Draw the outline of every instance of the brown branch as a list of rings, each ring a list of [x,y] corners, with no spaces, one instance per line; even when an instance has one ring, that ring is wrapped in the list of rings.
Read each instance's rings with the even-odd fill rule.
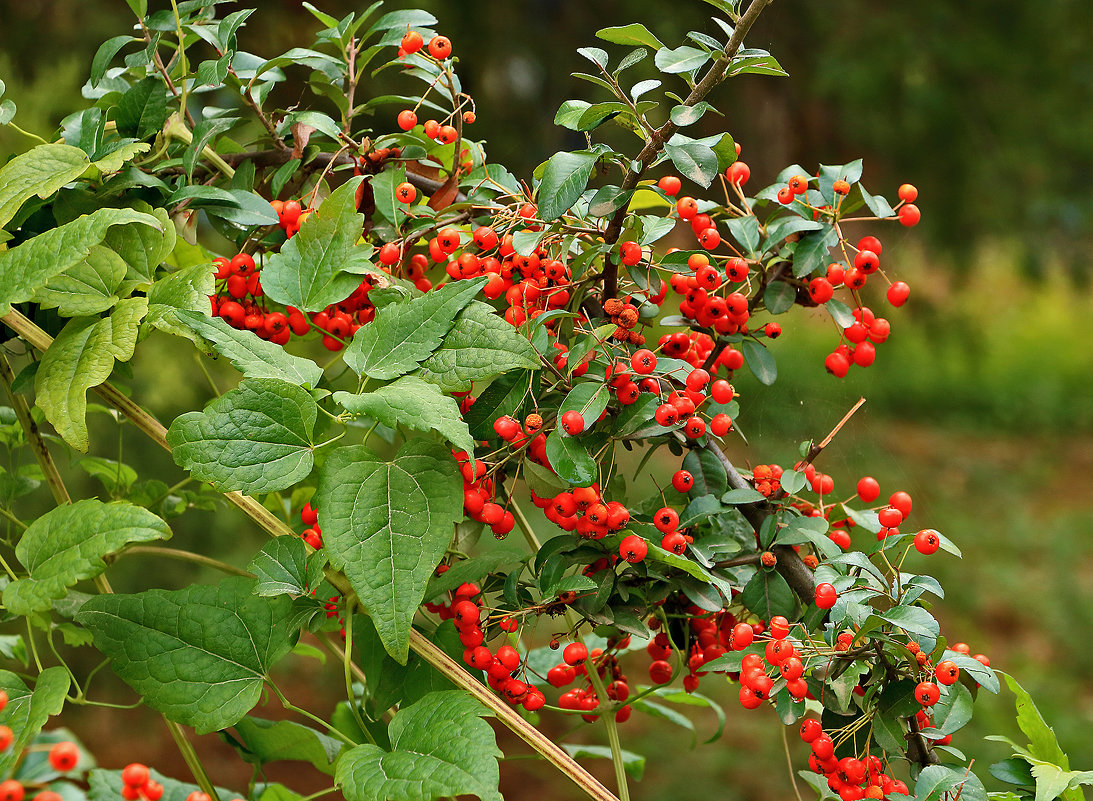
[[[862,396],[857,402],[842,418],[819,444],[813,444],[810,448],[805,458],[800,464],[801,468],[813,462],[833,439],[843,427],[850,419],[861,407],[867,400]]]
[[[692,106],[703,100],[712,90],[723,81],[733,58],[741,46],[744,38],[762,12],[774,0],[752,0],[747,10],[738,20],[733,32],[722,53],[687,97],[683,105]],[[648,142],[635,159],[639,164],[638,169],[628,169],[621,186],[621,190],[624,194],[636,188],[641,177],[662,150],[665,144],[679,128],[669,120],[652,134]],[[604,241],[611,246],[617,241],[627,214],[627,206],[625,203],[613,216],[604,235]],[[617,293],[617,276],[618,264],[607,258],[604,273],[604,299],[614,298]]]

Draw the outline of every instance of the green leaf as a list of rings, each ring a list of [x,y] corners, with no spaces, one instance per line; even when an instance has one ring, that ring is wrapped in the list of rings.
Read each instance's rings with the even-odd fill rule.
[[[749,368],[759,381],[768,386],[774,383],[777,377],[777,367],[774,357],[766,347],[760,343],[753,340],[746,340],[740,345]]]
[[[830,260],[830,250],[838,241],[838,235],[833,227],[825,225],[823,230],[806,234],[796,244],[793,255],[793,275],[798,278],[807,276],[820,269],[825,268]]]
[[[727,473],[721,462],[708,450],[689,450],[684,458],[682,467],[692,474],[693,484],[690,494],[693,498],[711,494],[719,497],[727,492]]]
[[[958,682],[948,687],[946,693],[931,710],[933,722],[932,726],[939,736],[955,733],[971,720],[973,709],[973,700],[970,692],[962,683]],[[925,731],[933,733],[930,729]]]
[[[86,169],[90,162],[86,153],[79,148],[64,144],[43,144],[13,158],[0,169],[0,228],[6,225],[15,215],[26,200],[35,195],[44,200],[65,185],[79,177]]]
[[[137,156],[150,150],[151,144],[144,142],[131,142],[119,146],[100,158],[93,162],[93,166],[101,172],[107,174],[119,171],[124,164]]]
[[[333,396],[335,401],[354,414],[365,415],[393,428],[400,424],[422,431],[434,430],[448,439],[457,449],[472,453],[474,449],[474,442],[470,436],[466,422],[461,417],[458,404],[452,397],[445,395],[434,385],[413,376],[403,376],[392,383],[374,391],[361,394],[337,392]]]
[[[374,266],[370,260],[371,246],[357,244],[365,218],[355,210],[355,191],[363,178],[354,178],[339,187],[304,221],[299,231],[268,259],[262,271],[263,292],[274,301],[310,312],[319,311],[348,297],[361,283],[360,275]]]
[[[918,801],[939,801],[945,793],[951,790],[959,790],[960,798],[969,801],[986,801],[987,795],[983,785],[975,774],[964,768],[947,765],[929,765],[920,772],[914,788],[914,798]]]
[[[12,745],[0,754],[0,771],[9,776],[17,761],[23,759],[23,748],[37,737],[50,716],[58,714],[63,708],[70,683],[69,673],[64,667],[56,666],[47,668],[38,675],[33,690],[28,689],[21,679],[15,674],[5,670],[0,670],[0,688],[8,694],[8,703],[0,715],[0,722],[11,729],[15,739]]]
[[[481,393],[464,417],[471,435],[475,439],[488,439],[494,436],[493,423],[499,416],[510,415],[522,421],[524,417],[524,410],[531,395],[531,388],[533,373],[527,370],[510,370],[497,378]]]
[[[541,363],[538,353],[525,336],[500,316],[487,304],[480,301],[471,301],[458,315],[439,348],[422,362],[416,375],[448,392],[470,391],[472,383],[485,381],[513,370],[539,367]]]
[[[429,580],[452,538],[454,524],[463,518],[463,482],[449,451],[438,443],[418,439],[408,441],[391,461],[383,461],[364,446],[344,446],[332,452],[321,468],[315,505],[322,510],[324,546],[333,568],[343,570],[372,619],[387,651],[403,664],[407,659],[410,627]]]
[[[307,761],[322,772],[333,776],[335,762],[344,746],[342,741],[316,730],[290,720],[270,720],[247,716],[234,724],[234,736],[224,736],[239,752],[243,760],[260,766],[273,761]]]
[[[569,755],[576,759],[592,758],[613,759],[611,748],[604,746],[569,744],[563,743],[562,746]],[[619,749],[624,769],[635,781],[640,781],[644,774],[646,760],[644,756],[624,749]]]
[[[67,317],[97,314],[107,310],[121,299],[115,293],[122,283],[127,271],[127,263],[116,253],[103,245],[95,245],[91,249],[86,259],[73,265],[63,273],[52,278],[35,293],[34,300],[44,308],[56,308],[59,315]]]
[[[117,103],[115,117],[118,132],[123,136],[144,139],[159,132],[163,128],[168,116],[166,99],[167,89],[158,77],[148,77],[138,82],[125,92]]]
[[[552,221],[568,211],[585,190],[598,157],[595,153],[580,152],[558,152],[547,161],[538,190],[538,204],[539,216],[546,221]],[[581,125],[584,118],[582,114]]]
[[[554,124],[565,127],[571,130],[578,130],[577,126],[584,113],[592,104],[586,101],[580,100],[566,100],[559,108],[555,115]]]
[[[119,35],[106,40],[98,49],[93,57],[89,80],[89,86],[94,87],[101,81],[107,70],[111,61],[127,43],[141,41],[130,35]]]
[[[105,245],[119,254],[129,266],[126,279],[137,285],[150,285],[154,279],[156,269],[174,251],[177,239],[175,227],[166,210],[159,208],[148,211],[159,224],[117,226],[110,229],[103,240]]]
[[[709,187],[713,180],[718,175],[718,162],[717,157],[713,150],[708,146],[695,141],[689,141],[680,134],[676,134],[664,147],[665,152],[681,175],[705,187]]]
[[[776,571],[759,570],[752,578],[741,593],[740,600],[747,608],[765,620],[775,615],[792,616],[796,605],[796,600],[792,590],[784,578]]]
[[[307,595],[322,581],[325,562],[320,552],[308,555],[308,550],[302,539],[287,536],[270,539],[248,565],[248,570],[257,576],[257,583],[254,590],[255,594],[262,596],[287,595],[295,597]]]
[[[478,702],[461,691],[432,692],[414,704],[400,709],[389,723],[390,751],[371,744],[356,746],[338,760],[335,779],[347,801],[373,801],[381,798],[390,801],[431,801],[436,798],[473,795],[485,801],[500,801],[498,759],[503,754],[497,747],[493,729],[480,718],[489,712]]]
[[[238,386],[215,400],[202,412],[190,412],[175,418],[166,435],[176,464],[189,471],[195,479],[208,482],[221,492],[237,490],[251,495],[284,490],[309,476],[314,462],[312,438],[318,407],[308,390],[278,379],[256,378],[243,380]]]
[[[703,100],[693,106],[681,105],[674,106],[670,113],[670,118],[673,124],[679,127],[683,127],[691,125],[698,121],[710,110],[716,110],[713,106]]]
[[[1069,759],[1060,746],[1053,730],[1043,718],[1028,692],[1011,676],[1003,672],[998,671],[1016,697],[1016,712],[1018,726],[1029,740],[1029,752],[1036,758],[1052,762],[1069,771]]]
[[[914,606],[898,606],[890,609],[882,614],[878,613],[878,617],[901,628],[909,634],[916,635],[921,638],[919,643],[925,650],[930,651],[940,632],[940,626],[931,614],[923,608]]]
[[[767,285],[763,297],[764,305],[771,314],[781,314],[791,309],[796,301],[796,290],[785,281],[776,281]]]
[[[344,352],[344,360],[358,375],[387,380],[410,372],[431,355],[443,342],[460,311],[469,304],[485,283],[484,278],[450,282],[443,287],[407,301],[391,303],[378,311],[373,321],[360,329]]]
[[[200,338],[179,319],[178,312],[185,311],[200,313],[209,308],[209,296],[215,294],[215,280],[214,273],[207,264],[195,264],[160,278],[148,289],[149,309],[145,323],[163,331],[199,342]]]
[[[11,613],[22,615],[49,609],[53,601],[65,597],[67,590],[79,581],[99,575],[106,567],[103,557],[120,550],[130,543],[170,539],[171,532],[166,523],[146,509],[122,502],[106,504],[96,499],[86,499],[54,509],[38,518],[26,529],[16,547],[16,556],[29,573],[29,577],[9,583],[3,590],[3,604]]]
[[[570,485],[584,487],[589,486],[598,479],[598,466],[578,437],[563,436],[558,428],[548,435],[546,445],[546,453],[548,461],[559,477],[567,481]]]
[[[263,598],[253,595],[254,580],[230,576],[215,586],[193,585],[179,591],[152,590],[130,595],[117,594],[92,596],[76,615],[76,622],[93,631],[95,646],[109,658],[115,673],[141,695],[147,704],[177,723],[193,726],[200,735],[236,724],[259,700],[271,667],[290,651],[298,632],[290,598]]]
[[[113,369],[115,360],[128,361],[133,355],[140,322],[147,310],[147,298],[132,298],[118,303],[108,318],[82,317],[70,320],[45,352],[35,378],[36,403],[63,439],[79,451],[87,451],[88,435],[86,423],[86,390],[106,381]]]
[[[160,231],[162,223],[155,217],[126,209],[103,208],[34,237],[7,251],[0,251],[0,311],[7,305],[31,300],[37,290],[55,276],[60,275],[77,263],[87,258],[92,248],[102,242],[112,226],[138,223]]]
[[[253,332],[234,329],[221,318],[211,318],[196,312],[178,310],[174,314],[182,324],[213,344],[216,353],[227,358],[246,378],[271,378],[315,388],[323,376],[322,368],[309,359],[289,354],[282,347],[259,338]]]
[[[708,62],[711,57],[706,51],[685,45],[674,49],[663,47],[657,50],[655,57],[655,65],[663,73],[671,74],[688,73],[698,69]]]
[[[989,692],[997,694],[1000,689],[999,680],[993,669],[984,665],[972,657],[962,653],[947,651],[943,658],[952,661],[965,673],[975,680],[978,684]]]
[[[604,28],[596,32],[596,37],[611,43],[625,45],[644,45],[654,50],[658,50],[664,47],[663,43],[641,23],[632,23],[628,25]]]

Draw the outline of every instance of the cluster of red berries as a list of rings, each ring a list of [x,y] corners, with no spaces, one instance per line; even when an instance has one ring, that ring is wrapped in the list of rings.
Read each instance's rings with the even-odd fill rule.
[[[747,266],[743,259],[735,257],[728,259],[724,272],[714,265],[706,254],[692,254],[688,259],[688,268],[691,274],[673,273],[669,280],[673,290],[684,297],[679,306],[680,314],[700,327],[714,330],[719,334],[725,335],[748,332],[750,313],[748,296],[737,290],[730,291],[731,285],[747,278]]]
[[[504,538],[515,527],[515,518],[512,512],[493,501],[495,486],[485,463],[479,459],[472,459],[464,450],[453,454],[460,468],[464,483],[464,514],[474,520],[490,527],[496,537]]]
[[[323,544],[321,530],[318,522],[317,510],[313,509],[310,501],[306,503],[301,512],[301,520],[306,527],[300,535],[306,544],[317,550],[321,548]]]
[[[599,715],[593,713],[600,707],[600,701],[588,672],[590,663],[598,673],[600,678],[606,681],[609,671],[612,679],[605,687],[608,699],[616,703],[623,703],[629,698],[630,688],[614,653],[595,648],[590,651],[582,642],[570,642],[562,651],[562,662],[549,669],[546,680],[554,687],[560,689],[571,684],[580,677],[585,677],[582,686],[568,690],[559,696],[558,706],[566,710],[583,713],[582,718],[588,722],[594,722]],[[631,717],[632,709],[630,705],[624,705],[615,709],[615,722],[624,723]],[[616,643],[614,647],[623,648],[628,646],[630,639],[627,635]]]
[[[164,789],[162,785],[151,778],[150,770],[146,765],[139,763],[130,763],[121,772],[122,783],[121,796],[126,801],[137,801],[142,798],[146,801],[158,801],[163,797]],[[210,797],[203,793],[191,793],[185,801],[206,801]],[[203,799],[193,797],[196,795],[204,795]]]
[[[602,539],[610,533],[624,529],[630,520],[630,514],[626,506],[616,501],[604,501],[597,483],[590,486],[561,492],[551,498],[542,498],[532,493],[532,500],[535,506],[543,510],[545,517],[564,531],[575,532],[583,539]]]
[[[398,54],[400,58],[419,52],[425,44],[420,32],[408,28],[401,40]],[[452,53],[452,43],[446,36],[436,35],[431,38],[427,48],[428,54],[434,59],[439,61],[449,58]]]
[[[700,332],[673,332],[675,333],[662,335],[658,341],[658,345],[666,356],[684,360],[694,367],[700,367],[707,362],[715,346],[714,340],[707,334]],[[743,353],[731,345],[727,345],[720,351],[713,364],[713,370],[725,369],[731,373],[744,365]]]
[[[301,226],[311,212],[304,209],[299,201],[292,199],[285,201],[274,199],[270,203],[278,217],[278,226],[284,231],[286,238],[290,238],[299,231]]]
[[[821,722],[813,718],[807,718],[800,724],[799,733],[802,741],[810,745],[809,767],[812,771],[825,777],[831,790],[839,795],[841,801],[859,801],[863,799],[880,799],[894,794],[911,795],[905,783],[884,773],[883,764],[878,757],[871,755],[862,760],[851,756],[835,759],[835,743],[831,735],[824,732]]]
[[[731,633],[738,620],[729,612],[709,613],[692,604],[685,609],[688,643],[684,649],[687,656],[686,664],[688,672],[683,678],[683,688],[690,694],[698,689],[701,678],[709,674],[701,668],[727,652],[731,641]],[[654,684],[664,684],[671,680],[674,671],[669,661],[672,651],[672,640],[666,631],[658,631],[646,646],[646,651],[652,661],[648,667],[650,679]],[[662,627],[661,618],[654,617],[648,623],[654,631]],[[721,674],[727,671],[714,671]]]
[[[874,363],[876,356],[876,346],[886,341],[890,332],[890,323],[884,318],[876,317],[869,308],[864,306],[853,310],[854,322],[842,332],[843,340],[825,359],[824,365],[828,372],[840,378],[845,376],[852,366],[867,367]]]
[[[804,665],[793,640],[789,638],[790,625],[783,616],[775,616],[768,622],[766,634],[769,638],[762,655],[755,653],[745,654],[742,660],[739,678],[741,685],[738,695],[741,705],[748,709],[755,709],[779,690],[776,684],[777,679],[785,679],[784,688],[794,700],[802,700],[810,695],[803,677]],[[752,644],[755,634],[754,627],[746,623],[738,623],[732,631],[731,644],[733,650],[744,650]],[[767,673],[773,669],[774,677]]]

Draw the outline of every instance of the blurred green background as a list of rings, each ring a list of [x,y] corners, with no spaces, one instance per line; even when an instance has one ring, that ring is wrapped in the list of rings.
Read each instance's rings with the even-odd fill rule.
[[[951,638],[968,642],[1030,688],[1078,769],[1093,769],[1093,651],[1085,643],[1093,631],[1093,481],[1093,301],[1090,247],[1093,243],[1093,61],[1089,49],[1093,4],[1083,0],[868,3],[863,0],[776,0],[749,37],[748,45],[770,49],[792,78],[745,77],[723,88],[712,98],[725,117],[707,116],[703,124],[724,126],[742,145],[755,187],[769,183],[785,164],[839,163],[864,156],[866,186],[890,197],[904,180],[918,185],[924,221],[913,231],[890,225],[869,232],[883,236],[885,265],[913,286],[909,305],[885,312],[894,328],[873,366],[839,382],[823,373],[822,360],[836,340],[826,316],[798,314],[774,346],[781,378],[771,390],[742,379],[742,428],[749,439],[733,455],[743,463],[793,462],[799,441],[823,436],[860,395],[869,400],[820,458],[847,496],[859,475],[876,475],[885,493],[903,488],[914,496],[913,524],[938,528],[964,548],[965,559],[916,557],[914,568],[938,576],[950,594],[934,608]],[[557,149],[582,145],[551,121],[565,98],[595,99],[593,87],[568,75],[585,64],[573,50],[593,43],[596,28],[640,20],[672,47],[691,29],[719,34],[700,0],[667,3],[651,0],[471,0],[407,3],[400,0],[386,7],[420,6],[435,12],[461,59],[464,85],[479,103],[473,137],[485,139],[491,156],[523,177]],[[0,0],[0,71],[22,127],[51,138],[61,117],[81,106],[80,89],[99,41],[128,31],[132,18],[122,0]],[[690,751],[690,732],[637,717],[623,729],[625,747],[651,756],[635,796],[650,801],[685,797],[785,799],[790,783],[773,712],[739,710],[732,691],[709,677],[701,689],[725,701],[730,723],[722,741]],[[207,400],[208,391],[184,343],[161,341],[137,356],[132,391],[164,421]],[[71,725],[114,767],[136,757],[167,765],[172,749],[154,716],[137,711],[75,716]],[[296,1],[267,0],[239,37],[243,48],[269,56],[307,43],[316,24]],[[233,511],[189,513],[174,524],[179,545],[216,546],[243,563],[262,541]],[[983,695],[973,725],[953,739],[982,767],[1008,754],[982,734],[1013,733],[1011,698]],[[519,761],[503,772],[507,797],[567,799],[577,795],[532,761]],[[121,442],[123,460],[148,467],[172,484],[182,473],[129,429]],[[193,577],[173,563],[124,575],[121,586],[179,585]],[[303,665],[294,668],[298,694],[325,712],[335,699]],[[202,746],[218,782],[243,776],[226,748],[215,743]],[[0,128],[0,157],[28,146],[16,133]],[[70,476],[77,493],[103,492],[76,468]],[[365,5],[330,0],[315,5],[337,16]],[[375,119],[378,131],[391,128],[397,107]],[[790,747],[799,768],[806,756],[790,731]],[[98,442],[117,436],[102,418]],[[698,715],[699,733],[714,729]],[[877,289],[873,307],[887,307]],[[231,379],[212,368],[222,387]],[[555,734],[565,724],[546,721]]]

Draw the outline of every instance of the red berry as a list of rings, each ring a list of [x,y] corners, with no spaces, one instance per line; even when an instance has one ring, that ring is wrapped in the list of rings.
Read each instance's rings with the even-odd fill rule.
[[[906,183],[900,186],[898,190],[898,195],[899,199],[907,203],[912,203],[917,199],[918,193],[917,188],[913,185]]]
[[[631,369],[636,373],[643,375],[647,375],[651,373],[655,370],[657,362],[657,357],[651,350],[642,348],[635,352],[631,358]]]
[[[630,563],[637,563],[643,560],[647,554],[648,550],[648,545],[644,539],[637,535],[629,535],[620,542],[619,549],[620,556],[626,561]]]
[[[395,190],[396,199],[401,203],[408,204],[412,203],[417,198],[417,190],[410,182],[403,182],[398,185]]]
[[[649,674],[651,681],[655,684],[666,684],[671,681],[673,670],[670,663],[664,660],[656,660],[651,663],[649,667]]]
[[[740,161],[736,161],[726,169],[726,177],[730,184],[742,186],[747,183],[750,177],[750,167],[744,162]]]
[[[653,518],[656,528],[663,533],[674,531],[678,528],[679,522],[678,514],[672,507],[662,507],[659,511],[654,514]]]
[[[816,586],[814,595],[816,606],[822,609],[829,609],[833,607],[837,600],[837,593],[833,585],[829,583],[821,583]]]
[[[401,40],[400,47],[407,54],[412,54],[420,50],[423,45],[423,38],[418,31],[408,30]]]
[[[914,695],[921,705],[925,707],[930,707],[937,703],[940,698],[940,689],[935,683],[928,681],[922,681],[917,686]]]
[[[940,536],[936,530],[930,529],[925,529],[919,531],[914,538],[914,547],[921,553],[925,555],[930,555],[936,552],[940,546]]]
[[[564,413],[561,417],[560,422],[563,429],[567,434],[574,435],[579,434],[583,431],[585,426],[584,419],[579,411],[571,410]]]
[[[676,205],[676,209],[681,219],[686,220],[693,219],[698,213],[698,203],[693,197],[687,196],[677,200]]]
[[[886,295],[888,302],[893,306],[898,307],[903,305],[909,297],[910,289],[909,285],[902,281],[896,281],[887,290]]]
[[[563,659],[566,664],[575,667],[584,664],[589,655],[588,648],[582,643],[578,642],[574,642],[567,645],[563,651]]]
[[[684,493],[689,491],[693,485],[694,481],[691,473],[681,469],[674,474],[672,480],[673,487],[679,492]]]
[[[906,227],[912,227],[918,224],[921,217],[921,213],[918,207],[909,203],[900,207],[898,211],[899,220],[902,225]]]
[[[14,734],[10,727],[4,725],[0,725],[0,751],[6,750],[10,746],[14,739]]]
[[[816,277],[811,280],[808,286],[809,297],[817,304],[821,304],[825,303],[832,298],[834,290],[830,281],[824,277]]]
[[[673,175],[669,175],[661,178],[658,182],[658,187],[668,195],[674,197],[681,188],[681,182],[679,178]]]
[[[899,510],[905,519],[909,517],[912,507],[912,499],[910,495],[902,490],[892,493],[889,499],[889,505]]]
[[[952,685],[959,679],[960,673],[959,667],[952,660],[943,660],[936,665],[935,674],[938,682],[944,685]]]
[[[62,773],[70,771],[74,768],[79,760],[80,754],[79,749],[73,742],[67,741],[63,741],[52,746],[49,752],[49,760],[54,769]]]
[[[23,801],[25,794],[25,789],[21,783],[13,779],[0,782],[0,801]]]
[[[438,60],[442,60],[447,58],[451,55],[452,49],[452,43],[447,37],[441,36],[435,36],[429,41],[428,49],[431,56]]]
[[[397,124],[401,130],[408,131],[415,127],[417,123],[417,115],[411,110],[407,109],[400,112],[397,118]]]
[[[865,503],[871,503],[879,497],[880,491],[879,483],[872,477],[867,476],[859,479],[856,489],[859,498]]]

